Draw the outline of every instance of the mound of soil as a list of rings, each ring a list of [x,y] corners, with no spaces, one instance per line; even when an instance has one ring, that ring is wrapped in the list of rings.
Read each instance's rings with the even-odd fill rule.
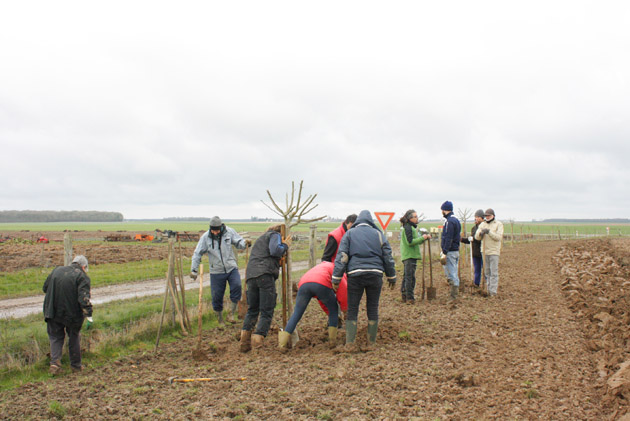
[[[630,257],[630,247],[627,241],[593,240],[585,242],[572,243],[562,248],[554,259],[561,268],[561,272],[564,277],[562,289],[566,293],[570,308],[576,312],[576,316],[581,320],[588,348],[594,355],[601,384],[606,387],[604,403],[607,408],[627,407],[630,402],[630,315],[630,268],[628,264]]]
[[[73,244],[74,255],[82,254],[86,256],[90,264],[117,263],[124,263],[149,259],[155,259],[162,260],[168,258],[168,247],[162,244],[142,243],[97,243],[93,244],[77,242]],[[11,272],[33,267],[51,267],[63,265],[64,248],[62,243],[34,244],[7,242],[0,244],[0,272]],[[182,251],[185,256],[192,256],[196,243],[182,243]]]
[[[624,320],[616,300],[627,274],[611,271],[599,275],[589,269],[601,283],[610,281],[610,288],[593,286],[593,297],[584,293],[585,307],[572,298],[574,289],[566,288],[567,272],[560,269],[571,262],[572,249],[592,250],[588,244],[559,241],[505,246],[500,261],[499,297],[490,299],[467,290],[455,304],[448,299],[443,273],[436,268],[437,301],[416,301],[416,305],[402,304],[397,290],[384,289],[381,297],[379,335],[376,349],[369,352],[345,353],[340,346],[329,351],[325,339],[326,316],[315,302],[310,305],[298,327],[301,341],[285,355],[277,351],[278,314],[261,352],[244,354],[238,351],[239,325],[203,332],[203,358],[193,359],[196,337],[162,345],[158,353],[138,354],[111,364],[25,386],[0,394],[0,418],[52,417],[50,402],[58,401],[72,418],[128,418],[207,419],[211,418],[278,419],[364,419],[368,418],[473,419],[603,419],[620,417],[630,410],[624,399],[614,394],[614,403],[609,400],[608,376],[625,360],[625,354],[611,362],[624,342],[617,338]],[[167,384],[171,376],[215,378],[211,381]],[[364,346],[367,321],[363,306],[359,318],[359,343]],[[604,312],[615,319],[600,320],[596,315]],[[613,263],[601,257],[602,271]],[[600,323],[613,328],[602,335]],[[603,359],[607,377],[601,377]],[[603,341],[594,348],[592,341]],[[595,327],[582,326],[587,321]],[[597,313],[590,308],[597,304]]]

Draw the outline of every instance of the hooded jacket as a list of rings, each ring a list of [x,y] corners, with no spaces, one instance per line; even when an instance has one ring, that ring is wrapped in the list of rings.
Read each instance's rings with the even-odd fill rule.
[[[219,234],[215,236],[209,231],[205,232],[200,239],[192,257],[191,268],[191,272],[197,272],[201,259],[204,254],[208,254],[209,262],[210,265],[209,270],[209,274],[224,274],[229,273],[233,270],[238,268],[238,263],[233,251],[232,246],[238,249],[245,249],[246,245],[246,241],[233,229],[222,224],[221,229]]]
[[[500,255],[502,241],[504,229],[503,224],[494,217],[490,222],[484,221],[480,224],[478,229],[475,234],[475,239],[482,241],[481,245],[482,251],[485,255]],[[481,231],[487,228],[489,231],[487,235],[481,236]]]
[[[43,291],[45,295],[43,306],[44,316],[46,320],[53,320],[68,326],[80,327],[83,322],[83,318],[92,316],[92,305],[90,299],[91,282],[89,277],[82,269],[78,263],[73,263],[68,266],[60,266],[55,268],[47,278],[43,286]]]
[[[338,285],[344,273],[351,275],[365,273],[385,273],[389,280],[396,280],[395,266],[390,245],[385,237],[375,224],[369,211],[362,210],[356,221],[342,238],[335,261],[332,282]]]

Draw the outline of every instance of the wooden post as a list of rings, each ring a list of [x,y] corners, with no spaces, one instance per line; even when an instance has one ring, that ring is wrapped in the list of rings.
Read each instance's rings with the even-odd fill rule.
[[[73,252],[72,241],[71,236],[69,232],[64,233],[64,266],[66,266],[70,265],[73,259]]]
[[[310,225],[309,248],[309,268],[311,268],[315,266],[316,262],[315,254],[316,244],[316,230],[317,226],[316,224],[312,224]]]
[[[287,297],[288,293],[288,282],[287,271],[288,249],[287,254],[283,257],[281,262],[282,276],[281,280],[282,286],[282,314],[283,328],[286,326],[288,319]],[[286,225],[282,225],[281,230],[281,235],[282,239],[286,239]]]

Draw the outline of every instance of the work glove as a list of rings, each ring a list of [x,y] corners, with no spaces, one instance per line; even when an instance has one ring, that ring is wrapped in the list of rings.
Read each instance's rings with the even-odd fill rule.
[[[332,287],[335,293],[337,292],[339,288],[339,284],[338,283],[336,284],[337,283],[332,283]]]
[[[439,259],[441,264],[444,265],[445,265],[447,260],[446,256],[442,251],[440,254],[440,259]]]
[[[390,290],[393,290],[395,287],[396,282],[396,278],[395,277],[391,279],[388,279],[389,286]]]
[[[93,324],[93,318],[91,317],[87,317],[86,320],[86,330],[90,330],[92,328]]]
[[[198,276],[198,272],[194,271],[193,270],[190,274],[190,278],[193,280],[196,280]]]
[[[484,235],[488,234],[490,230],[487,228],[485,228],[481,231],[482,235]]]
[[[471,235],[470,237],[468,237],[469,244],[470,243],[472,243],[474,239]]]
[[[246,246],[251,246],[252,244],[252,243],[251,239],[247,239],[245,240]]]

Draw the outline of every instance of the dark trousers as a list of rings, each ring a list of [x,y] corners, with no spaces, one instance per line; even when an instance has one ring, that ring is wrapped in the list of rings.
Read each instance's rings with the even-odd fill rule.
[[[223,309],[223,299],[227,283],[229,283],[230,291],[230,298],[231,302],[236,303],[241,299],[241,281],[238,269],[234,269],[226,274],[211,274],[210,279],[212,298],[212,307],[215,312],[221,312]]]
[[[366,307],[368,320],[378,320],[378,309],[383,280],[381,273],[367,272],[348,276],[348,303],[347,320],[353,321],[357,321],[358,317],[358,308],[364,292],[366,293]]]
[[[267,274],[247,280],[247,290],[248,310],[243,325],[243,330],[250,331],[256,327],[254,334],[262,335],[266,337],[272,321],[277,297],[275,285],[275,279],[271,274]]]
[[[474,257],[473,255],[474,276],[474,282],[476,286],[480,286],[483,264],[483,258],[481,257]]]
[[[416,275],[417,260],[412,258],[403,261],[404,269],[403,281],[401,284],[401,293],[409,300],[414,300],[414,294],[416,282]]]
[[[338,305],[335,293],[332,289],[320,284],[313,282],[308,282],[301,285],[297,294],[293,313],[287,323],[285,330],[289,333],[293,333],[297,324],[302,317],[312,297],[314,297],[320,300],[326,307],[329,313],[328,326],[338,327]]]
[[[71,366],[77,368],[81,368],[80,332],[81,326],[80,324],[67,325],[53,320],[47,319],[47,332],[49,337],[51,358],[51,365],[52,363],[60,365],[60,363],[66,332],[68,336],[68,343],[70,362]]]

